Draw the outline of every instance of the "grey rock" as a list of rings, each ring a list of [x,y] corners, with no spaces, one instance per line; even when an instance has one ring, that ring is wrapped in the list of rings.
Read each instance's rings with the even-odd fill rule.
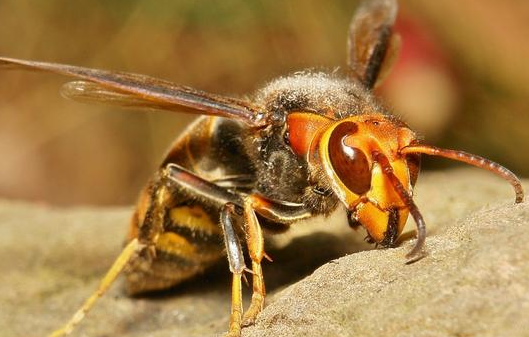
[[[325,220],[319,219],[295,226],[290,234],[271,238],[267,249],[275,262],[265,264],[264,274],[269,293],[267,305],[254,326],[243,329],[243,337],[258,336],[529,336],[529,248],[525,240],[529,225],[529,207],[527,203],[514,205],[514,196],[508,185],[499,179],[475,170],[459,170],[424,174],[419,180],[415,199],[428,224],[427,257],[407,266],[404,256],[413,244],[411,232],[397,249],[376,249],[363,242],[364,230],[355,232],[348,229],[341,212]],[[120,251],[131,209],[95,208],[58,209],[41,205],[1,201],[0,209],[0,336],[42,336],[63,324],[92,291]],[[158,295],[139,298],[127,298],[118,282],[99,302],[71,336],[220,336],[228,325],[230,279],[226,264],[222,263],[195,280]],[[412,220],[407,227],[414,230]]]

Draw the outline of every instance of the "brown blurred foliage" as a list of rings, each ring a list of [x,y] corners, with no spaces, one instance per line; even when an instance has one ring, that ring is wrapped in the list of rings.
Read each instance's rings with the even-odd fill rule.
[[[0,4],[0,54],[4,56],[50,61],[148,74],[213,92],[236,95],[250,94],[272,78],[306,68],[334,69],[345,65],[345,43],[348,24],[357,1],[247,1],[241,0],[195,1],[128,1],[4,0]],[[519,150],[528,144],[529,110],[529,68],[526,63],[529,52],[525,34],[529,29],[529,3],[522,0],[495,1],[489,0],[447,0],[439,2],[413,0],[400,3],[404,16],[414,22],[442,52],[443,64],[428,63],[433,76],[423,76],[427,71],[415,71],[416,80],[410,82],[412,72],[401,71],[390,81],[397,84],[380,90],[393,106],[409,117],[409,122],[425,132],[425,139],[431,131],[436,144],[462,149],[491,157],[525,176],[529,174],[528,158]],[[123,110],[101,106],[89,106],[62,99],[57,92],[66,79],[51,75],[1,71],[0,78],[0,197],[38,200],[55,204],[130,204],[161,158],[168,145],[193,117],[182,114]],[[421,120],[440,120],[423,128]],[[420,112],[417,119],[407,109]],[[411,47],[403,40],[403,49]]]

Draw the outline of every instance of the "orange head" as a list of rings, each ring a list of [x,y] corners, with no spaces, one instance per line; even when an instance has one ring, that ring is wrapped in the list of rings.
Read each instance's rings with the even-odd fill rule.
[[[420,252],[425,238],[425,226],[423,218],[413,200],[413,188],[418,176],[420,161],[420,153],[441,156],[465,162],[492,171],[507,180],[514,186],[517,195],[516,202],[522,202],[523,192],[519,180],[509,171],[501,166],[486,159],[460,151],[446,150],[419,144],[417,137],[408,126],[394,117],[376,113],[365,114],[347,117],[337,121],[317,114],[302,112],[294,112],[289,115],[287,123],[291,134],[290,139],[292,149],[299,155],[305,155],[312,172],[322,172],[333,192],[350,213],[353,221],[366,229],[372,241],[387,246],[393,245],[403,229],[410,213],[417,224],[418,238],[416,245],[408,256],[415,256]]]
[[[395,175],[401,183],[407,193],[412,194],[412,189],[417,177],[419,166],[419,158],[415,155],[400,155],[399,150],[411,144],[416,138],[415,134],[406,126],[382,115],[369,114],[351,117],[332,124],[322,133],[316,145],[322,168],[332,185],[332,189],[351,214],[354,220],[365,228],[372,240],[386,246],[393,245],[397,238],[404,228],[409,212],[408,207],[392,186],[392,182],[384,172],[384,168],[377,160],[375,155],[383,155],[388,161]]]

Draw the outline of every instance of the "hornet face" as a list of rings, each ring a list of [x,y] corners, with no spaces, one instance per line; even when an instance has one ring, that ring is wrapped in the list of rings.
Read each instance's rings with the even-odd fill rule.
[[[402,232],[409,214],[414,218],[417,228],[417,242],[407,256],[415,259],[419,258],[425,239],[426,233],[424,220],[412,197],[420,166],[420,154],[443,157],[462,162],[490,171],[509,182],[514,188],[517,203],[524,201],[524,193],[520,182],[512,172],[498,164],[487,159],[467,152],[445,149],[419,143],[416,134],[406,125],[394,117],[378,113],[368,113],[337,120],[309,112],[293,112],[288,115],[287,122],[290,146],[295,153],[306,158],[311,172],[318,177],[322,173],[330,188],[349,212],[351,225],[362,225],[367,231],[371,240],[384,246],[392,246]]]
[[[318,142],[318,153],[323,168],[330,181],[334,192],[350,213],[353,222],[364,227],[373,241],[385,246],[392,246],[404,228],[409,214],[409,207],[393,186],[393,182],[384,171],[383,164],[376,158],[382,156],[386,158],[394,174],[408,195],[412,195],[412,190],[417,178],[419,167],[419,157],[415,155],[401,155],[399,151],[416,140],[416,135],[403,123],[378,114],[365,115],[350,117],[330,125],[322,134]]]

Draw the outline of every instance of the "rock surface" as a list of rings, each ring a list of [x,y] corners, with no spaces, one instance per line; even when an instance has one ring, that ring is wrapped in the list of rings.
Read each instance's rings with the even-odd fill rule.
[[[404,256],[414,242],[406,239],[399,248],[376,250],[363,242],[364,231],[353,232],[346,225],[342,214],[296,226],[292,233],[274,238],[275,246],[267,249],[275,262],[266,264],[264,271],[269,293],[268,303],[255,325],[244,329],[242,336],[529,336],[529,246],[524,239],[529,227],[529,204],[513,205],[514,195],[503,181],[475,170],[459,170],[424,174],[419,181],[415,199],[428,224],[427,258],[406,266]],[[0,207],[0,336],[42,336],[63,324],[92,291],[119,252],[131,209],[90,208],[58,209],[45,206],[3,201]],[[72,336],[184,336],[221,336],[227,325],[229,309],[229,274],[224,263],[195,280],[155,296],[136,298],[125,297],[118,282],[103,296]],[[413,229],[413,221],[407,227]]]

